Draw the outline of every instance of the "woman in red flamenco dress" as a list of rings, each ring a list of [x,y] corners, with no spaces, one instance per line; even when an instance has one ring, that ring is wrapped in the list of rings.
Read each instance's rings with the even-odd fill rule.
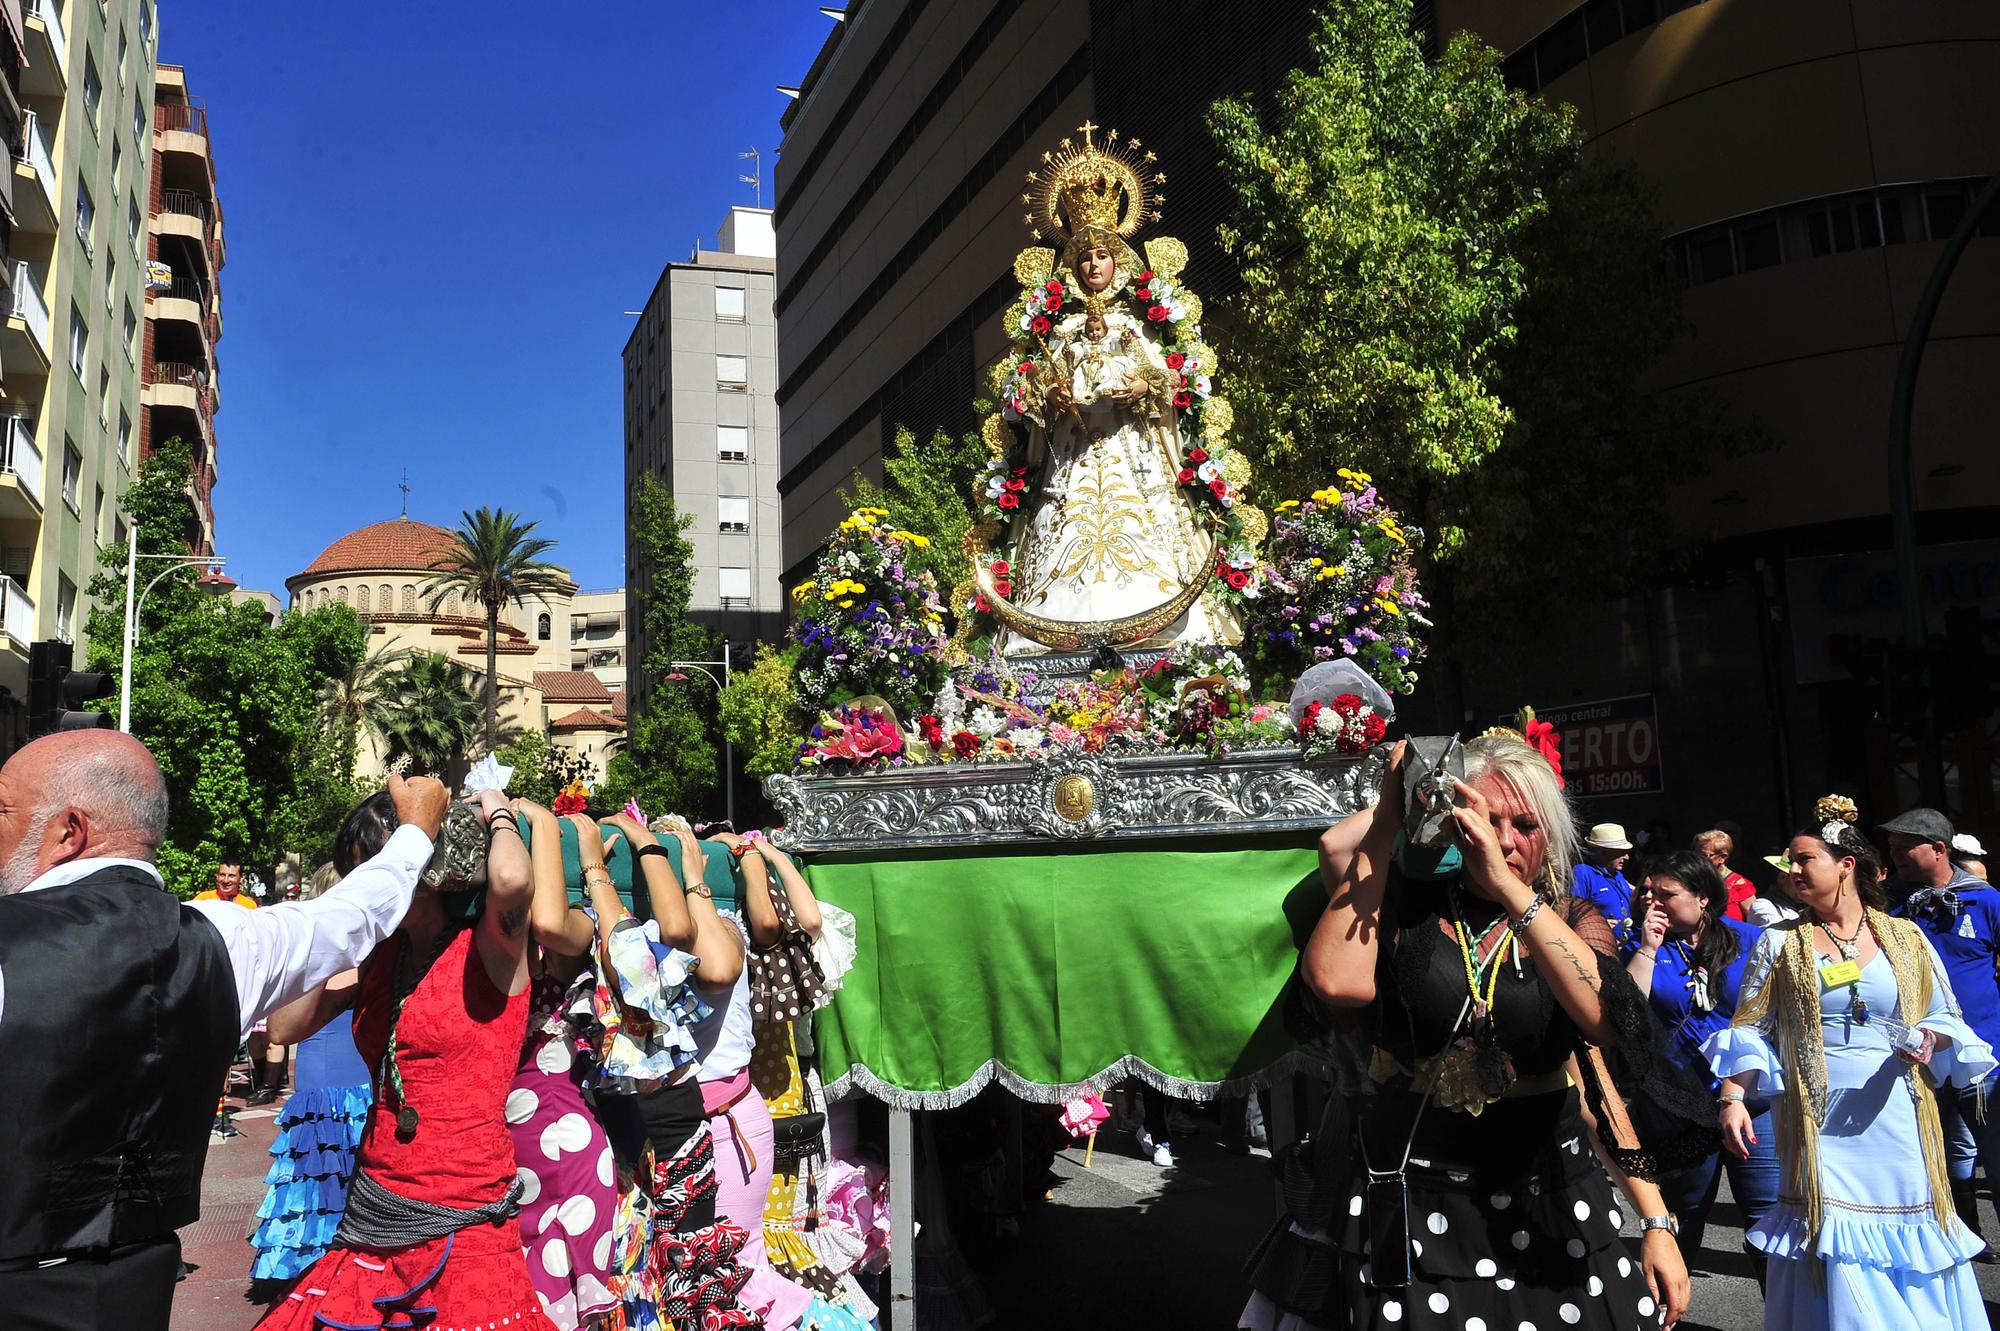
[[[525,1036],[530,998],[525,949],[532,885],[529,858],[503,795],[489,791],[475,803],[489,837],[485,910],[464,928],[458,893],[419,891],[401,930],[362,965],[357,983],[321,994],[317,1014],[322,1022],[352,1002],[356,1045],[375,1073],[376,1100],[359,1149],[349,1206],[333,1246],[259,1322],[258,1331],[553,1331],[537,1297],[522,1249],[515,1157],[503,1110]],[[366,859],[393,831],[393,807],[373,798],[351,813],[336,844],[335,862],[342,867]]]

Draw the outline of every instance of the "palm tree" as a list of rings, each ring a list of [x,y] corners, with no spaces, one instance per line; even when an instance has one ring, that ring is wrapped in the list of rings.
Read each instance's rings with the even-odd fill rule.
[[[479,728],[479,702],[473,695],[464,671],[447,657],[437,653],[412,653],[383,682],[381,708],[385,761],[391,765],[408,756],[411,771],[443,776],[462,760]]]
[[[395,670],[409,653],[389,650],[385,643],[359,658],[349,671],[324,680],[318,693],[318,718],[323,731],[336,737],[338,747],[345,756],[348,776],[352,774],[363,739],[381,743],[387,738],[389,687]]]
[[[431,564],[433,573],[426,590],[433,615],[454,592],[486,609],[486,668],[484,684],[484,736],[489,751],[499,743],[497,665],[497,633],[501,611],[513,601],[569,594],[574,588],[566,570],[539,558],[554,547],[555,541],[531,536],[538,523],[522,521],[517,513],[481,507],[476,513],[462,512],[462,526],[452,533],[453,546]]]

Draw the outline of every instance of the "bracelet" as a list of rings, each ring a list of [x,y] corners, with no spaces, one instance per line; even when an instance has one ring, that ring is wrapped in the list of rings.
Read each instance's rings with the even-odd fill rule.
[[[1644,958],[1650,960],[1657,960],[1658,953],[1657,949],[1649,950],[1642,948],[1635,951],[1635,956]]]
[[[653,856],[668,860],[671,865],[671,858],[666,848],[662,844],[654,843],[643,846],[636,847],[633,852],[634,858],[638,860]]]
[[[604,875],[608,880],[611,876],[607,866],[601,862],[582,866],[582,875],[587,879],[594,873]]]
[[[497,816],[487,825],[489,841],[493,835],[504,828],[514,831],[517,836],[523,836],[519,823],[511,817],[504,820]]]
[[[1544,904],[1544,898],[1538,895],[1511,928],[1511,932],[1518,936],[1526,932],[1532,921],[1542,908]]]
[[[1743,1104],[1745,1100],[1745,1095],[1741,1093],[1721,1093],[1717,1097],[1716,1103],[1720,1106],[1735,1104]]]
[[[1664,1230],[1675,1236],[1679,1235],[1679,1227],[1676,1217],[1669,1215],[1641,1217],[1639,1226],[1642,1234],[1655,1230]]]
[[[503,819],[515,825],[518,831],[517,815],[512,809],[504,807],[494,811],[492,815],[486,819],[486,826],[491,829],[500,825]]]

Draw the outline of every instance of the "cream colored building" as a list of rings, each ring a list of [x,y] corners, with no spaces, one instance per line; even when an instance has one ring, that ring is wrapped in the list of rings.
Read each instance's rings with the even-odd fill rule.
[[[337,603],[349,605],[371,624],[371,651],[385,653],[439,653],[465,669],[474,692],[484,689],[486,632],[484,608],[454,593],[433,613],[427,589],[435,563],[452,547],[448,529],[404,517],[362,527],[335,540],[313,562],[285,582],[292,609],[314,609]],[[513,602],[500,619],[496,650],[500,721],[504,733],[543,729],[559,745],[590,756],[601,777],[603,760],[623,734],[623,721],[614,714],[622,705],[598,677],[584,671],[582,689],[571,666],[574,585],[567,595]],[[363,767],[376,774],[382,770],[381,755],[371,750],[363,755]],[[622,593],[596,593],[601,597],[622,597]]]
[[[625,691],[629,667],[626,595],[625,588],[612,589],[579,591],[571,601],[569,630],[571,645],[569,669],[593,673],[613,694]]]

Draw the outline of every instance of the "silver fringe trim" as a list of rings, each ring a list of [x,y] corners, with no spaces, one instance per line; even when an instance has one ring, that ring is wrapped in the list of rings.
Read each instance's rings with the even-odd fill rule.
[[[838,1101],[865,1094],[899,1110],[945,1110],[964,1105],[995,1081],[1025,1102],[1056,1105],[1090,1093],[1100,1094],[1133,1077],[1172,1098],[1195,1101],[1244,1097],[1301,1073],[1323,1074],[1330,1065],[1325,1055],[1297,1048],[1252,1074],[1220,1081],[1198,1081],[1169,1076],[1135,1055],[1124,1056],[1085,1081],[1065,1084],[1041,1083],[1024,1078],[997,1059],[990,1060],[959,1086],[935,1092],[908,1091],[885,1082],[860,1063],[823,1088],[828,1101]]]

